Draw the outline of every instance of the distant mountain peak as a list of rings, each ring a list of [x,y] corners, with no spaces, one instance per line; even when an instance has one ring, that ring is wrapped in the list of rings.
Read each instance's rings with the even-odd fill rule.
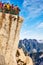
[[[31,53],[33,51],[35,51],[40,52],[38,51],[43,50],[43,44],[41,42],[43,41],[41,40],[39,40],[39,41],[35,39],[25,39],[27,38],[24,39],[19,41],[19,47],[22,48],[23,48],[23,50],[28,52]],[[41,43],[41,44],[40,44],[40,43]]]

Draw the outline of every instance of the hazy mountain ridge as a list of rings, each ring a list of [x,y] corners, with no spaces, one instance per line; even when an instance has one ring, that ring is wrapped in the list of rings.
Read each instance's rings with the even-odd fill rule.
[[[20,40],[19,43],[19,48],[23,48],[24,51],[32,53],[33,52],[38,52],[42,51],[43,53],[43,42],[41,40],[37,41],[36,39],[22,39],[24,40]]]

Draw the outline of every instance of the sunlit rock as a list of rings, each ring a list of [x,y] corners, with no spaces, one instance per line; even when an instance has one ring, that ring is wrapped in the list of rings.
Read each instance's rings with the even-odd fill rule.
[[[5,64],[8,65],[17,65],[16,58],[16,52],[18,47],[19,37],[20,30],[23,19],[20,17],[18,19],[18,16],[9,14],[1,13],[0,11],[0,55],[4,56],[3,57],[2,59],[4,60],[2,62],[0,57],[0,64],[2,65],[4,64],[5,65],[3,62],[7,63]],[[1,64],[1,63],[2,63],[3,64]]]

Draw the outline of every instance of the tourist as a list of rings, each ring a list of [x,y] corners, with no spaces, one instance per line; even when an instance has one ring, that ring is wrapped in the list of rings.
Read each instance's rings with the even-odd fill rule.
[[[2,2],[0,2],[0,12],[2,12]]]
[[[12,11],[14,9],[14,5],[12,3],[11,7]]]
[[[20,10],[17,5],[13,7],[15,8],[14,9],[15,15],[18,15]]]
[[[10,10],[11,7],[9,3],[7,3],[7,10]]]

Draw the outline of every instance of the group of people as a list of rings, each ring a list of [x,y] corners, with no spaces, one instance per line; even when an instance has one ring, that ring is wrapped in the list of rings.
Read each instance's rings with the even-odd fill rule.
[[[20,11],[19,7],[16,5],[14,7],[13,3],[11,6],[9,3],[4,3],[0,2],[0,11],[2,12],[9,13],[13,14],[18,15]]]

